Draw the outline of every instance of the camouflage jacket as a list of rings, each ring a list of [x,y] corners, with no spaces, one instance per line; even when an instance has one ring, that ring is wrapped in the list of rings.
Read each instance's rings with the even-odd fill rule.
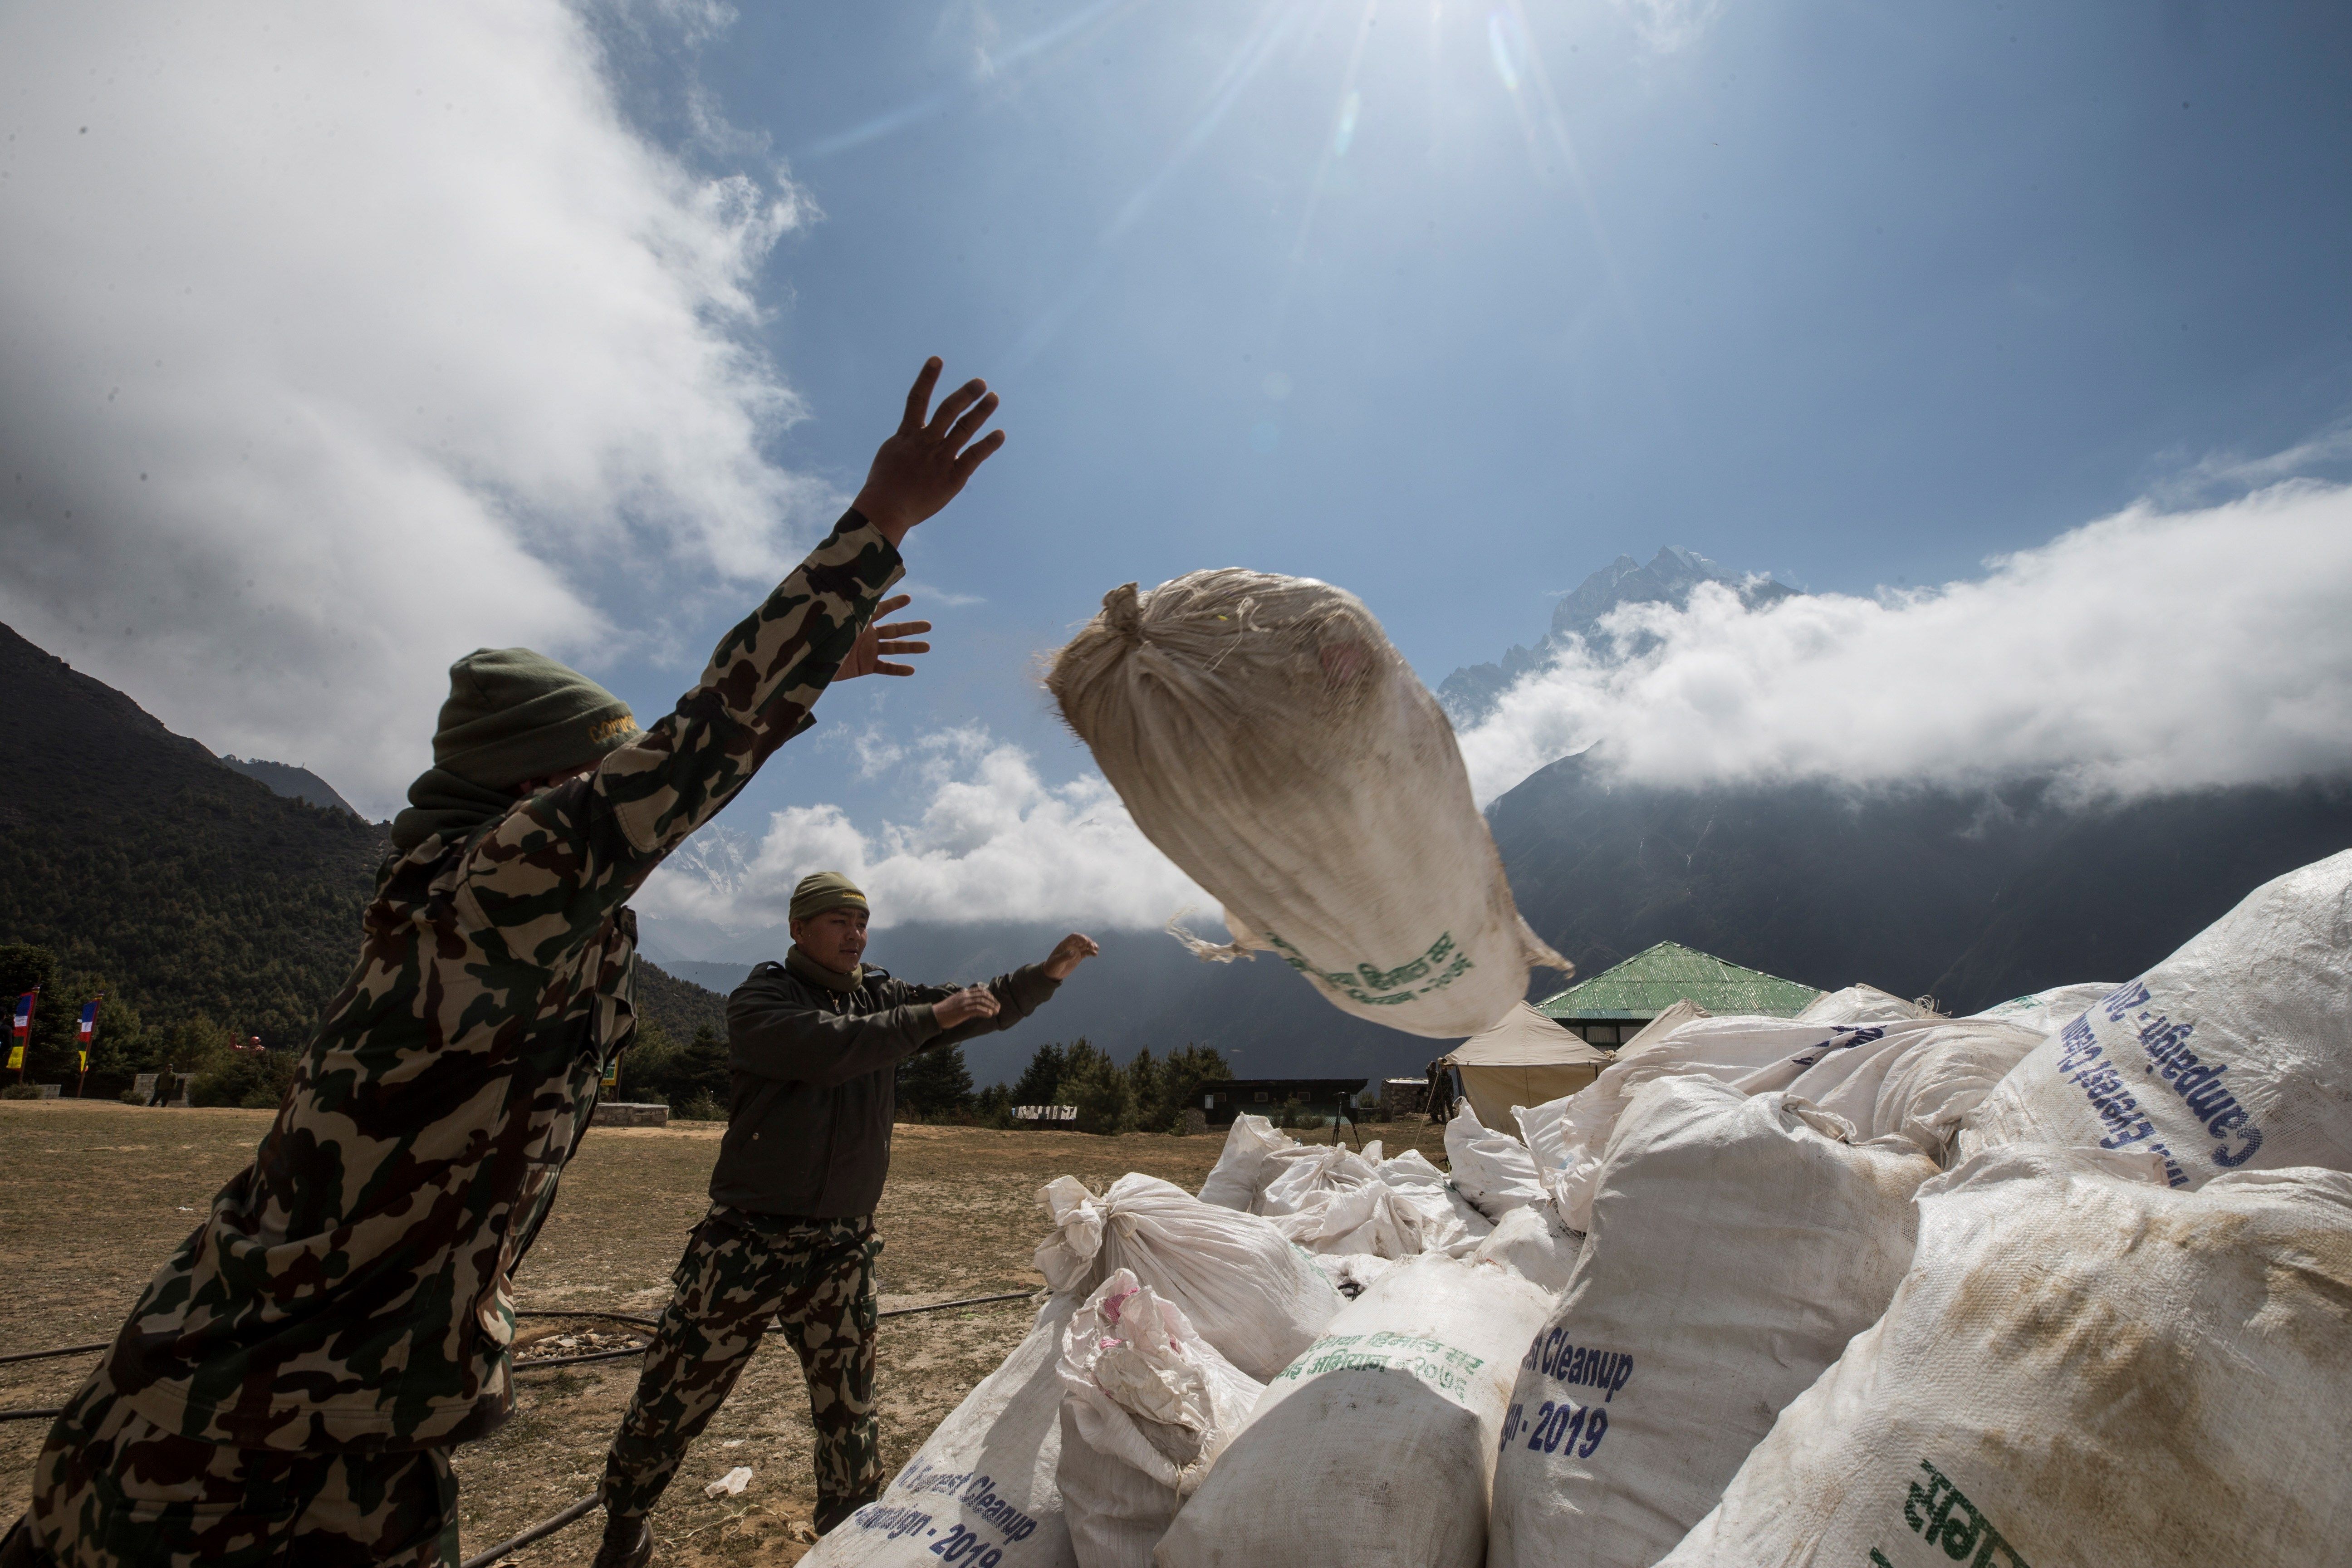
[[[384,865],[363,920],[360,961],[304,1054],[289,1093],[255,1156],[148,1287],[110,1351],[110,1376],[142,1415],[188,1438],[269,1449],[407,1449],[479,1436],[511,1410],[512,1268],[531,1242],[593,1110],[604,1066],[632,1032],[633,915],[623,904],[669,851],[738,794],[771,752],[811,723],[809,712],[900,568],[898,552],[855,510],[720,644],[699,683],[664,718],[583,777],[547,789],[457,842],[437,835]]]

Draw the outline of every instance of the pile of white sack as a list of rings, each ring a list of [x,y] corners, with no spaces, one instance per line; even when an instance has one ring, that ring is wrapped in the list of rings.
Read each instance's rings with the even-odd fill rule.
[[[1860,987],[1829,995],[1799,1019],[1666,1016],[1584,1090],[1489,1129],[1462,1107],[1446,1127],[1446,1162],[1299,1143],[1256,1117],[1239,1118],[1199,1196],[1136,1174],[1097,1194],[1065,1177],[1042,1194],[1053,1227],[1036,1259],[1054,1292],[1028,1339],[938,1430],[879,1500],[826,1538],[806,1562],[1282,1568],[1950,1568],[2352,1563],[2352,851],[2274,880],[2136,982],[2062,987],[1956,1019]]]

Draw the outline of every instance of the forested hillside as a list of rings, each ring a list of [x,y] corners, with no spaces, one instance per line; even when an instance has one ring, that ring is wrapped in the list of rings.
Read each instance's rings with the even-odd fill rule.
[[[64,994],[44,997],[52,1015],[98,988],[135,1007],[149,1027],[203,1018],[277,1047],[299,1042],[348,972],[359,915],[385,842],[386,826],[283,796],[223,763],[195,742],[172,733],[133,701],[0,626],[0,723],[9,740],[0,753],[0,943],[34,944],[54,954]]]

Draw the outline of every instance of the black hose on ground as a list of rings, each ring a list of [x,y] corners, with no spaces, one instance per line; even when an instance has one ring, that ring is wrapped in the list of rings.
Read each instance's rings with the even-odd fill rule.
[[[519,1310],[517,1318],[594,1317],[649,1329],[658,1327],[658,1319],[603,1310]],[[1036,1290],[1013,1292],[881,1311],[877,1316],[883,1318],[947,1310],[957,1307],[990,1304],[1035,1296]],[[110,1341],[31,1352],[0,1354],[0,1365],[106,1351],[114,1342]],[[566,1359],[584,1361],[608,1359],[638,1352],[635,1351],[622,1351]],[[28,1418],[40,1412],[0,1412],[0,1419]],[[553,1361],[532,1365],[554,1365]]]
[[[63,1407],[46,1409],[0,1410],[0,1422],[37,1419],[53,1419],[63,1413]]]
[[[478,1554],[463,1560],[458,1568],[489,1568],[504,1556],[556,1532],[598,1508],[600,1501],[599,1494],[593,1493],[577,1500],[560,1512]]]
[[[0,1356],[0,1365],[83,1353],[92,1353],[108,1349],[113,1342],[101,1342],[94,1343],[26,1352],[16,1352]]]

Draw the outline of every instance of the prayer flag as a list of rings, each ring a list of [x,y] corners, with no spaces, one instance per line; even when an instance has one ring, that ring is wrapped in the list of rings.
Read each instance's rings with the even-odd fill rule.
[[[25,1065],[26,1055],[38,989],[35,987],[18,995],[12,1021],[10,1049],[6,1066],[21,1072]]]
[[[79,1060],[78,1071],[84,1073],[88,1071],[89,1052],[94,1040],[98,1010],[103,994],[86,1002],[80,1015],[77,1031]]]

